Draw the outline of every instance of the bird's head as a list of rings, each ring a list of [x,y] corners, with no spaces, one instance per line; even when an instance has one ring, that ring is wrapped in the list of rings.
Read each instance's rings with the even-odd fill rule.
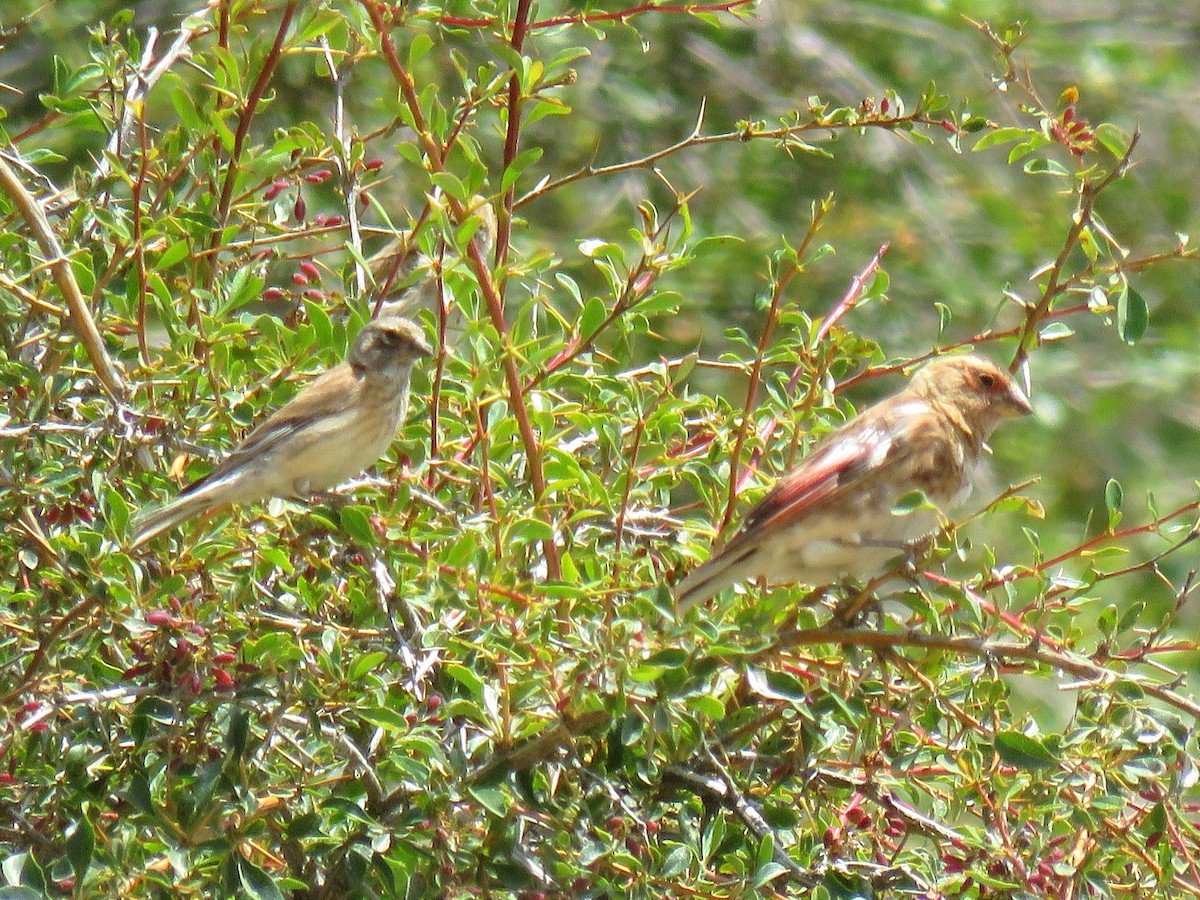
[[[960,416],[969,430],[981,440],[986,440],[991,431],[1000,421],[1030,414],[1033,410],[1029,398],[1008,372],[986,357],[972,355],[937,358],[927,364],[914,375],[910,384],[910,391],[920,397]]]
[[[407,368],[419,359],[430,356],[432,351],[421,328],[410,320],[396,316],[383,316],[368,323],[357,336],[349,357],[352,367],[367,373],[381,372],[397,368]]]

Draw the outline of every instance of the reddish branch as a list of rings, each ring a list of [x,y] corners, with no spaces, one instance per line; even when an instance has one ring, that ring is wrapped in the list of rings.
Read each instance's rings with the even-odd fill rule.
[[[605,22],[624,22],[639,15],[658,12],[694,14],[731,12],[757,2],[759,0],[730,0],[722,3],[666,5],[654,3],[645,3],[614,12],[581,14],[554,17],[530,23],[525,30],[532,31],[574,24],[589,24]],[[451,16],[441,16],[438,20],[443,26],[462,28],[488,28],[498,23],[495,17],[471,18]],[[509,25],[515,31],[516,25]]]
[[[1038,575],[1053,567],[1080,556],[1098,546],[1138,535],[1158,532],[1165,523],[1200,509],[1200,501],[1192,501],[1150,522],[1117,531],[1107,531],[1090,539],[1063,553],[1032,567],[1011,572],[999,578],[993,579],[980,586],[979,590],[984,591],[1025,578]],[[1195,528],[1184,540],[1194,539]]]
[[[547,490],[541,445],[531,422],[517,366],[516,356],[504,312],[504,301],[480,249],[478,238],[473,236],[468,246],[467,261],[475,276],[488,309],[490,319],[501,341],[501,360],[511,411],[517,423],[529,468],[530,481],[535,499],[540,507]],[[429,129],[423,115],[413,79],[400,59],[383,16],[383,5],[375,0],[362,0],[380,40],[384,57],[398,83],[415,131],[429,159],[431,173],[445,172],[445,159],[442,146]],[[549,578],[555,580],[562,578],[556,539],[552,538],[542,543]],[[447,195],[447,201],[456,222],[464,222],[468,215],[466,207],[460,199]],[[543,518],[553,531],[554,523],[549,510],[540,509]],[[497,244],[503,240],[498,233]]]
[[[219,241],[221,232],[227,219],[240,162],[246,139],[258,106],[282,54],[284,40],[300,0],[289,0],[285,8],[272,46],[265,59],[240,115],[234,138],[234,142],[216,213],[216,219],[219,224],[213,233],[211,246],[215,248]]]
[[[1080,189],[1079,204],[1063,246],[1047,274],[1047,279],[1039,301],[1028,308],[1025,320],[1021,328],[1018,349],[1010,368],[1015,371],[1025,359],[1034,344],[1038,329],[1051,310],[1054,301],[1065,289],[1063,273],[1071,254],[1075,250],[1083,230],[1091,224],[1092,215],[1097,198],[1106,188],[1124,175],[1130,164],[1133,152],[1139,140],[1139,133],[1135,131],[1123,156],[1116,166],[1098,181],[1086,181]]]
[[[519,152],[521,106],[521,92],[520,73],[514,71],[509,80],[506,129],[503,159],[503,167],[506,171],[513,163]],[[498,217],[495,256],[496,265],[501,266],[507,261],[509,248],[513,205],[515,196],[515,186],[510,186],[504,195],[501,213]],[[517,10],[512,27],[511,45],[516,55],[521,57],[528,28],[528,17],[531,0],[518,0]]]
[[[789,395],[795,390],[804,371],[811,363],[810,354],[842,318],[854,308],[861,299],[873,276],[880,266],[882,257],[890,247],[885,242],[860,273],[855,276],[845,294],[825,318],[804,358],[791,375],[787,388]],[[736,490],[731,488],[730,503],[724,522],[728,522],[736,496],[753,475],[778,425],[778,416],[770,416],[758,429],[759,443],[741,479],[736,484]],[[824,372],[816,372],[813,379],[814,384]]]
[[[1200,704],[1161,684],[1114,671],[1087,660],[1049,649],[1041,639],[1024,642],[994,641],[972,636],[950,636],[913,630],[886,631],[864,628],[827,626],[808,629],[793,629],[783,632],[772,646],[750,657],[754,659],[771,658],[781,650],[804,645],[829,644],[887,649],[912,648],[939,650],[996,660],[1011,659],[1046,666],[1099,686],[1107,686],[1117,683],[1134,683],[1144,692],[1200,721]]]
[[[733,450],[731,454],[731,462],[726,509],[721,524],[721,530],[725,529],[732,519],[738,495],[745,482],[738,479],[738,468],[752,413],[756,406],[763,367],[778,319],[782,300],[787,286],[794,277],[802,271],[804,258],[830,205],[827,201],[815,207],[812,219],[795,257],[795,261],[775,279],[769,310],[761,332],[750,374],[748,386]],[[761,456],[761,446],[755,450],[744,477],[749,477],[756,468]]]

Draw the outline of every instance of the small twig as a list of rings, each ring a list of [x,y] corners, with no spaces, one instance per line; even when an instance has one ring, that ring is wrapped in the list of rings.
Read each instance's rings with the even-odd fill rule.
[[[1121,673],[1067,654],[1050,650],[1040,641],[1018,643],[988,640],[976,637],[958,637],[927,633],[915,630],[891,631],[836,626],[832,625],[808,629],[793,629],[783,632],[773,645],[750,656],[750,661],[768,658],[787,648],[821,643],[876,648],[904,648],[932,649],[972,655],[987,659],[1012,659],[1035,663],[1068,673],[1083,681],[1101,686],[1120,683],[1134,684],[1147,694],[1200,720],[1200,704],[1158,683],[1126,673]]]
[[[1052,568],[1108,542],[1120,540],[1138,535],[1157,532],[1165,523],[1200,510],[1200,501],[1194,501],[1183,505],[1149,522],[1116,531],[1107,531],[1079,544],[1075,547],[1032,567],[1014,571],[992,579],[977,587],[980,592],[986,592],[1000,586],[1020,579],[1039,575]],[[1193,535],[1191,531],[1184,539],[1185,543],[1193,539]]]
[[[909,115],[858,117],[848,121],[825,116],[815,116],[798,124],[762,130],[751,125],[737,130],[706,135],[700,133],[700,120],[689,135],[673,144],[642,157],[606,166],[596,167],[590,163],[567,175],[540,183],[515,201],[514,208],[518,208],[542,196],[583,179],[608,176],[632,170],[648,168],[663,159],[694,147],[726,143],[743,143],[753,140],[764,140],[795,144],[801,135],[812,132],[824,133],[842,130],[871,128],[889,131],[896,131],[917,124],[943,128],[943,121],[925,115],[918,111]]]
[[[382,784],[374,767],[364,752],[342,728],[321,721],[320,728],[322,735],[332,742],[345,753],[363,780],[369,804],[373,806],[384,800],[385,794]],[[281,721],[305,731],[311,728],[312,720],[308,717],[288,713],[281,716]]]
[[[752,413],[756,406],[764,362],[773,336],[785,290],[790,281],[802,271],[804,257],[816,234],[825,215],[833,205],[829,201],[814,206],[812,218],[793,262],[774,281],[770,306],[760,336],[750,374],[746,395],[731,457],[727,503],[719,529],[724,530],[732,520],[739,493],[756,469],[762,453],[762,445],[756,448],[742,478],[738,477],[739,464]],[[797,369],[789,386],[790,392],[800,373]]]
[[[760,841],[769,836],[772,840],[772,859],[797,883],[810,888],[819,883],[819,877],[805,870],[783,850],[782,843],[761,813],[737,788],[733,778],[706,742],[705,749],[709,762],[716,773],[703,773],[678,765],[669,766],[664,770],[665,774],[687,785],[693,790],[714,800],[734,812]]]
[[[1046,281],[1039,301],[1027,308],[1026,316],[1020,332],[1017,350],[1009,369],[1015,372],[1025,361],[1034,344],[1038,329],[1050,311],[1055,299],[1064,292],[1063,273],[1084,229],[1089,225],[1096,202],[1100,194],[1117,180],[1124,176],[1130,165],[1133,153],[1139,141],[1140,133],[1135,129],[1123,158],[1099,181],[1086,181],[1080,190],[1078,207],[1072,218],[1072,223],[1058,255],[1046,273]]]
[[[503,169],[507,170],[519,153],[521,118],[521,76],[514,70],[509,79],[505,119],[506,125],[503,153]],[[497,220],[497,230],[494,260],[496,266],[501,267],[506,263],[510,247],[511,227],[516,185],[511,185],[503,195]],[[531,0],[517,0],[516,9],[512,20],[510,42],[514,54],[519,58],[522,54],[524,42],[528,29]]]
[[[542,444],[532,422],[517,363],[517,356],[505,312],[504,296],[493,277],[481,246],[480,236],[476,233],[469,242],[467,262],[479,285],[491,322],[499,337],[499,354],[511,413],[515,419],[528,465],[528,475],[538,513],[553,532],[557,531],[553,513],[542,504],[547,492]],[[421,144],[428,158],[431,171],[439,173],[445,171],[445,158],[443,149],[428,127],[413,78],[400,58],[384,15],[382,5],[370,0],[362,0],[379,40],[384,57],[395,78]],[[561,579],[562,571],[556,536],[540,542],[548,577],[556,581]],[[467,206],[457,198],[447,197],[447,203],[457,224],[464,222],[468,216]],[[498,222],[497,247],[503,244]]]
[[[853,277],[847,291],[826,317],[813,340],[812,349],[816,348],[836,324],[857,305],[869,284],[871,278],[880,266],[882,258],[889,248],[890,244],[884,243],[863,269]],[[738,485],[739,492],[753,475],[778,425],[778,417],[773,415],[768,417],[758,429],[758,445]],[[788,382],[787,391],[789,395],[794,392],[804,371],[806,363],[802,362],[793,372]],[[820,371],[814,374],[814,383],[819,380]]]
[[[12,200],[32,232],[52,271],[70,311],[70,320],[75,332],[86,351],[101,383],[113,401],[121,405],[127,394],[127,388],[108,351],[80,289],[70,261],[65,255],[39,201],[28,192],[8,162],[10,157],[6,152],[0,151],[0,187]]]
[[[685,196],[677,195],[675,208],[662,221],[644,243],[648,247],[625,277],[621,292],[604,318],[586,335],[581,334],[547,363],[539,372],[526,382],[523,390],[527,392],[541,385],[547,377],[594,349],[596,340],[616,322],[635,309],[639,303],[651,296],[647,277],[657,274],[656,261],[661,255],[657,251],[666,241],[672,223],[684,205],[695,196],[694,192]]]
[[[503,748],[497,751],[470,774],[467,780],[473,782],[486,781],[501,769],[510,774],[526,771],[539,763],[550,760],[577,736],[593,731],[611,719],[611,714],[605,710],[593,710],[576,717],[564,713],[562,718],[531,738],[512,748]]]
[[[214,250],[218,247],[221,234],[227,221],[236,179],[250,126],[256,114],[258,105],[271,79],[282,54],[284,40],[300,0],[287,0],[273,43],[264,60],[258,75],[247,96],[244,107],[239,114],[237,128],[234,134],[234,140],[214,217],[217,223],[211,236],[210,249]]]
[[[334,133],[340,152],[334,156],[338,168],[344,197],[351,245],[355,251],[352,255],[358,297],[362,298],[367,292],[367,273],[360,261],[363,257],[358,198],[360,189],[356,173],[352,164],[352,141],[347,125],[345,105],[345,87],[351,70],[348,65],[340,72],[335,62],[332,49],[326,37],[321,35],[320,42],[335,90]]]
[[[147,94],[175,63],[189,54],[190,44],[207,25],[207,20],[212,12],[213,4],[207,4],[185,18],[177,36],[165,53],[151,66],[153,51],[158,35],[158,30],[151,26],[147,31],[146,45],[141,62],[133,73],[124,98],[121,123],[113,132],[97,166],[94,178],[100,180],[107,176],[111,170],[111,159],[119,156],[141,114],[138,107]]]
[[[553,28],[576,24],[591,25],[607,22],[624,22],[636,16],[651,13],[680,13],[690,15],[725,12],[733,14],[741,7],[756,3],[760,0],[726,0],[720,3],[702,4],[688,2],[670,5],[653,2],[643,3],[616,11],[597,13],[583,13],[553,17],[531,23],[528,27],[529,31]],[[437,21],[443,26],[457,28],[494,28],[500,21],[495,17],[469,18],[442,14]]]

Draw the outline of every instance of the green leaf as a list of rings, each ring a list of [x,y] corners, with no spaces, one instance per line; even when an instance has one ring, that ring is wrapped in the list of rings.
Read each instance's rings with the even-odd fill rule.
[[[95,836],[93,828],[86,815],[81,815],[66,840],[65,849],[73,870],[77,884],[82,884],[91,862],[95,847]]]
[[[20,886],[10,885],[8,886],[0,886],[0,900],[45,900],[46,894],[27,886]],[[6,860],[20,860],[24,858],[24,854],[16,854],[7,858]]]
[[[1040,330],[1039,337],[1042,342],[1046,343],[1071,337],[1075,332],[1063,322],[1051,322]]]
[[[936,506],[923,491],[917,490],[906,493],[897,500],[891,510],[891,515],[902,516],[908,515],[921,510],[937,510]]]
[[[1106,507],[1108,515],[1109,531],[1113,530],[1122,518],[1123,489],[1118,481],[1110,478],[1106,484],[1104,494]]]
[[[313,300],[305,300],[305,307],[308,319],[312,326],[319,347],[324,348],[329,347],[332,343],[333,328],[329,315],[320,304]]]
[[[556,100],[543,96],[534,103],[524,120],[523,126],[527,128],[534,123],[549,116],[566,116],[572,112],[572,108]]]
[[[720,699],[709,694],[695,694],[687,697],[685,702],[688,708],[701,715],[717,721],[723,720],[726,715],[726,709]]]
[[[431,180],[443,190],[446,194],[462,203],[466,203],[470,196],[469,192],[458,177],[449,172],[440,172],[431,176]]]
[[[345,506],[339,512],[339,522],[341,529],[355,541],[361,545],[369,547],[375,545],[378,541],[369,519],[368,508],[359,506]]]
[[[1158,801],[1148,814],[1143,817],[1138,827],[1140,832],[1147,838],[1158,838],[1165,832],[1168,823],[1165,807],[1162,801]]]
[[[1078,241],[1080,247],[1088,258],[1090,262],[1095,263],[1100,253],[1100,248],[1091,229],[1084,226],[1080,231]]]
[[[1129,135],[1118,127],[1110,123],[1102,123],[1096,127],[1094,134],[1098,142],[1118,160],[1123,158],[1128,149],[1130,140]]]
[[[445,674],[453,678],[466,688],[477,701],[483,694],[484,682],[475,672],[458,663],[448,663],[444,668]]]
[[[1022,169],[1028,174],[1042,174],[1057,177],[1070,177],[1070,172],[1061,164],[1054,160],[1039,157],[1028,161]]]
[[[1024,769],[1039,769],[1057,766],[1058,760],[1041,742],[1018,731],[1009,730],[997,733],[994,743],[996,752],[1005,763]]]
[[[428,33],[424,32],[418,32],[414,37],[410,45],[408,55],[408,70],[413,70],[424,56],[432,49],[434,42]]]
[[[556,53],[546,67],[547,74],[554,72],[555,70],[568,65],[577,59],[583,58],[591,56],[591,52],[589,48],[585,47],[576,46],[565,48]]]
[[[190,131],[199,132],[206,128],[205,122],[200,114],[198,104],[182,89],[177,87],[171,90],[170,97],[172,104],[184,127]]]
[[[555,273],[555,280],[565,288],[578,306],[582,308],[584,303],[580,289],[577,282],[568,274],[559,271]]]
[[[608,310],[603,301],[598,297],[593,296],[587,301],[579,321],[579,334],[583,337],[592,337],[608,314]]]
[[[246,644],[245,658],[254,660],[256,664],[273,668],[284,669],[301,660],[304,654],[291,635],[283,632],[272,632]]]
[[[237,874],[242,889],[251,900],[285,900],[284,895],[273,879],[263,870],[244,858],[237,856]]]
[[[772,670],[752,669],[747,672],[747,681],[750,688],[761,697],[789,702],[804,701],[808,699],[808,692],[804,685],[794,676],[787,672]]]
[[[539,147],[533,147],[519,154],[504,172],[501,183],[501,191],[504,192],[511,188],[526,169],[540,159],[544,151]]]
[[[992,130],[978,139],[972,147],[973,153],[995,146],[1023,138],[1031,133],[1026,129],[1013,127],[1003,127]]]
[[[389,731],[400,733],[406,733],[409,729],[408,722],[404,716],[393,710],[384,707],[374,706],[359,711],[363,720],[371,724]]]
[[[468,794],[487,810],[498,818],[502,818],[507,815],[510,804],[507,794],[500,788],[473,786],[468,789]]]
[[[1143,297],[1130,285],[1118,296],[1117,311],[1117,322],[1118,332],[1122,340],[1129,345],[1136,344],[1144,335],[1148,327],[1149,317],[1148,307]]]
[[[107,516],[113,531],[120,532],[124,531],[128,523],[130,515],[130,509],[124,498],[115,489],[109,488],[105,491],[105,498],[107,510]]]
[[[665,648],[652,655],[647,661],[651,665],[658,666],[665,669],[678,668],[686,664],[688,657],[688,653],[684,650],[676,648]]]
[[[354,661],[347,673],[348,680],[355,683],[359,683],[365,678],[367,674],[382,665],[388,658],[388,653],[381,650],[366,653]]]
[[[780,876],[788,872],[781,864],[771,861],[760,867],[755,872],[752,883],[754,887],[760,889]]]
[[[232,757],[236,759],[241,758],[245,753],[250,733],[248,712],[242,708],[235,708],[231,712],[225,740],[227,750]]]
[[[161,254],[157,262],[157,267],[160,272],[169,269],[189,256],[191,252],[188,242],[184,240],[179,240],[174,243]]]

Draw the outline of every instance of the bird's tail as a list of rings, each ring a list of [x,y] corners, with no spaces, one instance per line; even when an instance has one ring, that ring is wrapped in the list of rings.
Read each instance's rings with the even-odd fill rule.
[[[727,547],[687,574],[672,590],[676,608],[676,615],[680,617],[693,607],[706,601],[751,574],[743,571],[746,561],[755,554],[754,548],[747,548],[739,553],[730,553]]]
[[[161,534],[172,529],[183,522],[209,509],[211,505],[211,499],[206,492],[201,491],[183,495],[164,506],[139,515],[132,521],[133,535],[127,548],[131,550],[141,546]]]

